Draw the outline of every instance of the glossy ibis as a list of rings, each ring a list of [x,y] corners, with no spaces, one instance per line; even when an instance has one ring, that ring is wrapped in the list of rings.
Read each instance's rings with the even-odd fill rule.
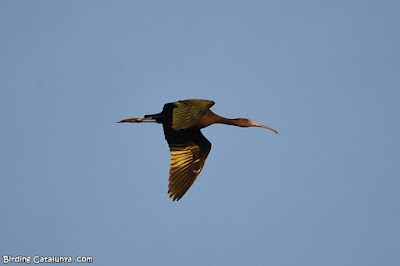
[[[215,103],[212,101],[207,100],[191,99],[165,104],[161,113],[152,115],[145,115],[144,118],[131,118],[122,120],[117,123],[123,123],[128,122],[132,123],[145,122],[154,122],[163,124],[164,134],[170,148],[171,156],[169,175],[169,187],[168,194],[173,197],[173,201],[178,200],[183,196],[195,181],[204,166],[207,157],[211,149],[211,144],[203,135],[199,130],[215,123],[219,123],[244,127],[249,127],[253,126],[266,128],[278,133],[277,131],[267,126],[256,123],[244,118],[230,119],[219,116],[213,113],[210,109]]]

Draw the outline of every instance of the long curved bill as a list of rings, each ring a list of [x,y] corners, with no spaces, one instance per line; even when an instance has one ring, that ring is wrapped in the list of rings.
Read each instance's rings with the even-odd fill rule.
[[[256,126],[261,127],[274,131],[277,135],[278,133],[278,132],[272,128],[261,124],[255,123],[253,121],[255,127]]]

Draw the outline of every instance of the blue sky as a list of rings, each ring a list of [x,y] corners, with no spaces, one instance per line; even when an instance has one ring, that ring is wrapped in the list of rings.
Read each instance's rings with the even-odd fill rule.
[[[0,55],[1,181],[0,255],[47,256],[93,256],[96,265],[345,265],[400,265],[399,164],[399,106],[400,70],[399,1],[84,1],[1,1],[0,6]],[[181,201],[173,203],[167,196],[169,151],[159,124],[116,124],[118,120],[160,112],[164,103],[191,98],[210,99],[217,103],[211,108],[217,114],[231,118],[244,117],[275,128],[279,134],[259,128],[242,128],[214,125],[202,131],[213,147],[201,175]]]

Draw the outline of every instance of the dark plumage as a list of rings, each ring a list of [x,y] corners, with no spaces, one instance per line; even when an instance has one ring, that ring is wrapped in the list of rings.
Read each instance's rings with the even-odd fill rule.
[[[211,144],[201,133],[200,129],[215,123],[220,123],[245,127],[254,126],[263,127],[272,130],[277,133],[274,129],[268,127],[243,118],[233,119],[224,118],[215,114],[209,109],[214,105],[214,101],[192,99],[194,100],[187,100],[170,103],[165,104],[161,113],[152,115],[147,115],[143,118],[131,118],[119,121],[118,123],[131,122],[131,123],[147,121],[161,123],[163,126],[165,138],[167,140],[171,153],[171,157],[169,175],[169,188],[168,193],[174,200],[179,200],[187,191],[194,182],[204,166],[207,157],[211,149]]]

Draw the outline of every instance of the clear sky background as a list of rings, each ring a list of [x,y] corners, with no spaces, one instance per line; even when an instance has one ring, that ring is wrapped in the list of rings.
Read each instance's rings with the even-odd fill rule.
[[[140,1],[0,1],[0,106],[1,132],[0,255],[47,256],[93,256],[96,265],[280,265],[285,266],[400,265],[399,161],[400,37],[400,1],[394,1]],[[194,185],[179,202],[172,202],[167,194],[170,153],[159,124],[116,124],[118,120],[160,112],[164,103],[191,98],[209,99],[217,102],[212,109],[217,114],[231,118],[244,117],[275,128],[279,134],[260,128],[240,128],[216,124],[202,131],[213,145],[204,169]]]

